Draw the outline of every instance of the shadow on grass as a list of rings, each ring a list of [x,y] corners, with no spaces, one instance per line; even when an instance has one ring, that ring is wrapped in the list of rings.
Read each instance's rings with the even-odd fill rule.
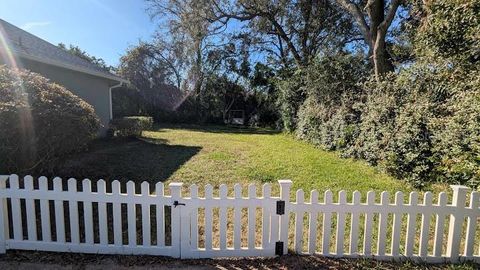
[[[198,132],[211,133],[236,134],[252,134],[271,135],[278,134],[282,131],[265,128],[253,128],[241,126],[233,126],[211,125],[205,125],[183,124],[160,124],[156,126],[159,129],[155,132],[162,132],[162,129],[179,129]]]
[[[165,140],[113,139],[115,140],[98,140],[91,145],[89,151],[71,156],[62,163],[56,166],[47,176],[58,176],[63,178],[72,177],[79,179],[89,178],[94,181],[100,179],[104,179],[108,182],[115,180],[119,180],[123,182],[130,180],[140,183],[142,181],[147,181],[153,183],[166,180],[181,166],[200,151],[202,147],[197,147],[178,145],[167,145]]]

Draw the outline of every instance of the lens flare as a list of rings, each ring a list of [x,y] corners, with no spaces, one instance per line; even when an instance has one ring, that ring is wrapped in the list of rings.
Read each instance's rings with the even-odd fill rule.
[[[31,108],[27,92],[24,87],[23,81],[21,77],[15,75],[18,73],[13,73],[15,77],[13,79],[17,81],[18,89],[14,89],[17,101],[14,103],[16,107],[18,121],[17,122],[18,127],[4,127],[9,128],[18,129],[20,134],[22,157],[21,163],[31,166],[35,165],[31,163],[35,160],[36,155],[35,134],[34,130],[33,119],[31,112]],[[14,70],[18,70],[22,68],[21,63],[15,55],[9,44],[6,32],[2,25],[0,23],[0,64],[5,64]]]

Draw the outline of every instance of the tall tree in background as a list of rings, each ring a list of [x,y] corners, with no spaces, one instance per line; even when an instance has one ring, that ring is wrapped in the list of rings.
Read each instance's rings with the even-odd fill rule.
[[[114,71],[115,68],[109,65],[107,65],[105,61],[101,58],[93,56],[89,54],[85,51],[80,48],[81,47],[75,46],[70,44],[68,47],[64,44],[59,42],[58,47],[61,49],[72,54],[81,58],[91,63],[96,65],[101,68],[111,72]]]
[[[402,0],[357,0],[336,0],[343,8],[351,14],[362,34],[363,38],[369,49],[369,55],[374,68],[375,75],[378,80],[385,72],[393,71],[394,67],[387,51],[386,42],[387,33],[396,15]]]

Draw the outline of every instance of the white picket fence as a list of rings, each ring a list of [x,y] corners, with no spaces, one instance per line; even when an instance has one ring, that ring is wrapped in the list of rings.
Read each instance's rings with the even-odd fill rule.
[[[126,193],[121,191],[121,182],[114,181],[108,186],[102,179],[93,184],[88,178],[79,183],[73,178],[64,183],[58,176],[51,181],[42,176],[36,181],[29,175],[21,181],[16,175],[0,176],[0,254],[12,249],[86,253],[163,255],[181,258],[199,258],[245,256],[271,256],[287,254],[290,246],[297,254],[317,254],[336,257],[363,257],[387,260],[408,258],[431,262],[456,262],[466,260],[480,262],[478,223],[480,216],[480,196],[478,192],[468,192],[468,188],[461,186],[452,186],[453,194],[450,204],[446,193],[440,193],[435,203],[431,192],[426,192],[420,204],[417,192],[410,193],[407,204],[402,193],[397,191],[392,199],[387,192],[381,192],[379,203],[374,192],[368,192],[365,200],[357,190],[347,201],[347,192],[341,191],[335,199],[331,191],[326,191],[320,201],[318,191],[311,191],[308,203],[304,198],[304,190],[297,190],[295,201],[290,201],[290,190],[292,182],[288,180],[279,180],[280,193],[278,197],[272,196],[270,183],[263,185],[260,196],[254,185],[250,185],[244,197],[241,185],[236,184],[230,197],[226,184],[220,186],[216,197],[212,185],[205,186],[204,196],[200,197],[197,185],[189,186],[188,196],[182,196],[182,183],[171,183],[166,191],[162,183],[157,183],[151,192],[149,183],[142,183],[138,194],[133,182],[126,183]],[[81,184],[81,190],[77,190],[77,184]]]

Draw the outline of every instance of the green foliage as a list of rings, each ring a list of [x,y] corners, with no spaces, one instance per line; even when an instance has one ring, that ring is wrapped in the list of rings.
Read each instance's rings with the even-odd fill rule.
[[[437,0],[433,1],[426,1],[426,5],[423,6],[425,17],[418,32],[416,40],[418,50],[421,54],[425,54],[430,57],[439,57],[451,60],[456,64],[463,65],[474,65],[479,63],[480,59],[480,2],[476,0]]]
[[[111,120],[111,127],[115,136],[120,137],[138,137],[142,135],[142,131],[151,130],[153,126],[153,117],[137,116],[130,116],[128,117],[124,117]]]
[[[0,65],[0,140],[2,144],[0,151],[0,169],[2,173],[18,173],[25,169],[30,169],[49,165],[53,160],[61,158],[67,154],[83,149],[89,141],[95,137],[100,125],[99,121],[94,112],[93,107],[61,86],[50,82],[37,74],[22,70],[13,70]]]
[[[65,44],[59,42],[58,47],[61,49],[72,54],[81,58],[89,62],[98,66],[99,67],[108,71],[113,71],[114,67],[107,65],[105,61],[101,58],[93,56],[89,54],[85,51],[80,48],[80,47],[70,44],[68,48]]]

